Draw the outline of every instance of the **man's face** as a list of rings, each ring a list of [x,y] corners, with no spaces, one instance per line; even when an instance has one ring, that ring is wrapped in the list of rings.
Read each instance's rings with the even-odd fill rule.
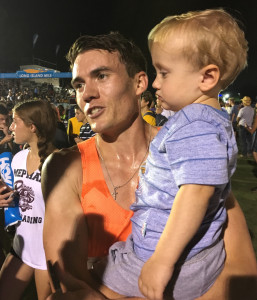
[[[141,101],[141,109],[146,108],[144,107],[148,107],[148,102],[144,99],[146,98],[142,98]]]
[[[75,109],[75,117],[77,118],[78,122],[83,122],[85,118],[85,116],[83,112],[79,109]]]
[[[7,115],[0,114],[0,124],[1,128],[2,126],[6,126],[7,116]]]
[[[80,107],[85,113],[87,120],[90,124],[93,131],[101,133],[112,134],[113,130],[117,130],[128,127],[139,115],[139,107],[138,100],[140,95],[137,90],[137,82],[138,74],[133,78],[129,77],[124,64],[120,62],[118,52],[110,53],[104,50],[90,50],[78,55],[74,63],[72,84],[76,91],[76,96],[77,102]]]

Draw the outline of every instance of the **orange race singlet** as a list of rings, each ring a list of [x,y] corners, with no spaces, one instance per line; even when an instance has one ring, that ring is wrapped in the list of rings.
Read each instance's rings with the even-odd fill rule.
[[[95,143],[95,137],[93,137],[88,140],[77,144],[81,154],[83,173],[83,180],[81,200],[82,207],[87,220],[89,235],[89,242],[88,257],[101,257],[107,255],[109,247],[117,241],[125,241],[127,237],[131,232],[131,224],[130,219],[133,215],[133,211],[128,211],[119,206],[112,197],[109,191],[104,178]]]

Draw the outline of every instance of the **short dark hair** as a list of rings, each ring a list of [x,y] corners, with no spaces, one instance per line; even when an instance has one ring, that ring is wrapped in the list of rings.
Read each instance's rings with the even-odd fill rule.
[[[4,115],[8,115],[8,109],[6,108],[7,107],[1,104],[0,105],[0,114]]]
[[[63,105],[61,104],[57,106],[57,107],[60,113],[61,112],[65,112],[65,109]]]
[[[227,99],[234,104],[235,104],[235,100],[232,96],[231,98]]]
[[[74,110],[78,110],[82,111],[80,107],[76,104],[75,106],[74,104]]]
[[[108,34],[97,35],[95,36],[85,35],[80,37],[74,42],[65,58],[70,62],[71,71],[77,56],[82,53],[91,50],[97,50],[95,49],[105,50],[111,53],[118,52],[119,54],[120,61],[125,64],[127,72],[130,77],[134,77],[136,73],[142,71],[147,72],[147,65],[146,60],[142,52],[135,44],[124,37],[118,32],[112,32]]]
[[[148,101],[148,107],[150,108],[153,101],[154,103],[154,98],[151,92],[147,90],[148,91],[143,92],[141,95],[141,99],[144,99],[147,103]]]

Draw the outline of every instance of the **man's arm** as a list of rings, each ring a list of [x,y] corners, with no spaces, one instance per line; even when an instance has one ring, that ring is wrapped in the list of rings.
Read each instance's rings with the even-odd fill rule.
[[[58,277],[62,278],[66,274],[68,277],[70,275],[79,281],[77,285],[76,281],[65,282],[61,282],[62,291],[71,291],[80,288],[80,282],[89,282],[90,278],[87,269],[87,244],[88,240],[87,231],[87,226],[80,202],[80,198],[82,182],[82,170],[80,156],[79,152],[68,149],[59,152],[53,153],[46,161],[43,167],[42,174],[42,190],[46,205],[43,239],[46,256],[46,261],[51,260]]]
[[[7,135],[0,141],[0,145],[4,145],[2,144],[8,143],[11,148],[12,146],[11,141],[12,143],[13,137],[11,135]]]
[[[60,283],[61,290],[56,291],[52,281],[51,284],[53,294],[48,297],[47,300],[98,300],[106,299],[100,292],[96,292],[95,284],[91,279],[87,270],[87,228],[84,215],[81,207],[80,200],[82,177],[82,171],[80,155],[78,151],[73,151],[66,149],[53,154],[48,158],[43,166],[42,175],[42,189],[46,205],[46,209],[44,227],[44,245],[46,256],[46,261],[50,260],[53,267],[51,271],[58,284]],[[128,299],[122,297],[120,299]],[[142,298],[134,298],[135,300]]]
[[[208,292],[196,300],[211,300],[215,299],[224,300],[240,300],[244,299],[251,300],[256,300],[257,290],[257,266],[256,259],[246,222],[242,211],[233,194],[231,193],[226,201],[226,205],[228,216],[228,223],[225,229],[224,238],[226,253],[226,259],[224,269]]]
[[[242,110],[240,109],[236,119],[236,120],[238,124],[242,116]]]
[[[76,144],[84,141],[82,140],[84,139],[78,138],[80,137],[75,137],[74,140],[76,143]]]
[[[234,119],[236,115],[235,113],[232,113],[231,120],[232,124],[234,121]]]
[[[256,131],[257,127],[257,115],[256,115],[253,123],[252,128],[248,127],[246,123],[246,129],[252,134]]]
[[[2,124],[1,126],[0,124],[0,130],[2,130],[5,136],[0,142],[0,145],[4,145],[4,144],[8,143],[8,147],[9,146],[11,150],[13,146],[12,140],[13,142],[13,136],[10,134],[8,126],[6,124]]]

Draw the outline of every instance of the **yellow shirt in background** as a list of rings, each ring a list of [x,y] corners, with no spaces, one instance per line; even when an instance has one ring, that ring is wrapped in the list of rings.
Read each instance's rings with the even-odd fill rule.
[[[78,122],[77,118],[75,117],[73,117],[68,120],[67,132],[68,136],[70,136],[74,134],[77,135],[79,135],[81,126],[83,125],[83,122]]]
[[[143,119],[148,123],[153,126],[156,126],[156,120],[154,116],[150,110],[148,111],[143,115]]]

